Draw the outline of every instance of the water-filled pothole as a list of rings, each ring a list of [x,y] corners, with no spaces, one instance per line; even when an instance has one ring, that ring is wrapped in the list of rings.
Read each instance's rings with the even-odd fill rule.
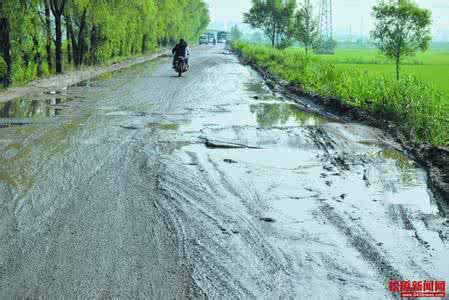
[[[149,123],[144,126],[144,127],[148,129],[152,129],[169,130],[177,130],[179,129],[179,125],[175,123]]]
[[[9,102],[0,103],[0,119],[23,119],[41,117],[49,117],[56,116],[61,113],[65,103],[69,102],[74,99],[70,97],[64,97],[59,95],[52,98],[40,99],[28,100],[30,99],[19,99],[8,101]],[[23,123],[19,121],[15,123]],[[10,123],[14,123],[12,120]]]

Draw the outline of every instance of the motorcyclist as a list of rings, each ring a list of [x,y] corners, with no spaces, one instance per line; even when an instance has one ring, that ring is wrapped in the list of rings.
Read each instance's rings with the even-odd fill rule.
[[[185,57],[185,62],[187,67],[189,67],[189,57],[190,53],[189,48],[187,43],[184,39],[180,39],[179,43],[175,45],[176,46],[172,49],[173,59],[173,68],[175,68],[175,64],[179,56],[180,57]]]

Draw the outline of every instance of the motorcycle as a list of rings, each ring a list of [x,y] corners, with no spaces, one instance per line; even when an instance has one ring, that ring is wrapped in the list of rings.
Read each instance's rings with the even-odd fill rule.
[[[185,57],[179,56],[176,61],[175,64],[175,70],[178,74],[180,78],[182,75],[182,73],[184,73],[188,71],[188,67],[185,60]]]

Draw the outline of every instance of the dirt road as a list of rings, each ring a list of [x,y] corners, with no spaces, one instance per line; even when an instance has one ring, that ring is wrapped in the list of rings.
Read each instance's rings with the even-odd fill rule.
[[[294,99],[270,90],[256,73],[220,48],[203,47],[192,51],[192,70],[182,78],[175,78],[167,59],[161,59],[74,86],[63,93],[13,101],[0,106],[0,298],[111,298],[192,298],[283,297],[310,299],[383,299],[393,297],[386,288],[389,278],[415,280],[449,280],[449,221],[439,213],[438,202],[427,189],[426,173],[403,153],[400,146],[380,131],[360,124],[342,121],[303,99]]]

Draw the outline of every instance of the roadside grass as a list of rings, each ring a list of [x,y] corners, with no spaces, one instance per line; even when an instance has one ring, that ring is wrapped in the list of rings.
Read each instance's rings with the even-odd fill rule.
[[[326,56],[306,55],[302,50],[293,48],[282,50],[274,49],[266,46],[250,44],[242,42],[235,42],[232,46],[243,58],[265,69],[272,74],[288,81],[290,85],[295,85],[307,94],[318,95],[325,99],[337,99],[349,106],[364,110],[379,118],[393,121],[408,137],[420,142],[428,142],[436,146],[449,146],[449,97],[441,89],[435,88],[418,77],[405,74],[400,81],[393,80],[392,74],[387,72],[391,66],[380,63],[367,63],[365,59],[374,59],[367,52],[360,55],[360,65],[349,59],[355,55],[351,51],[335,56]],[[444,53],[433,57],[423,54],[422,61],[434,61],[434,67],[438,68],[438,61],[444,60]],[[429,70],[427,77],[431,78],[431,73],[436,79],[439,75],[433,70]],[[422,65],[411,65],[412,69]],[[405,73],[414,71],[405,69]],[[439,72],[445,72],[443,67]]]

